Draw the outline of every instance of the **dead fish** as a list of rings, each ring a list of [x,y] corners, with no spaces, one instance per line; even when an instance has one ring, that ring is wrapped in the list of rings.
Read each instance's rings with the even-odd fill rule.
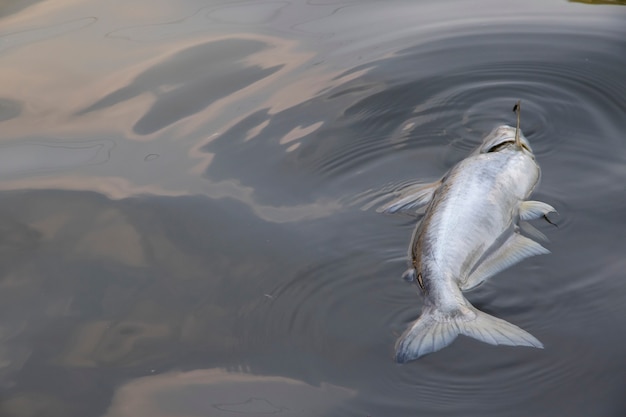
[[[414,231],[409,253],[410,266],[403,276],[418,283],[424,299],[422,314],[399,338],[396,344],[395,360],[403,363],[439,350],[452,343],[458,335],[464,335],[494,345],[510,345],[543,348],[542,343],[529,333],[510,323],[477,310],[464,296],[462,292],[472,289],[502,270],[530,256],[550,253],[541,244],[519,233],[521,224],[531,237],[544,238],[543,234],[524,222],[555,212],[553,207],[543,202],[527,200],[540,178],[540,170],[529,143],[519,129],[519,102],[517,128],[505,125],[495,128],[472,154],[457,164],[437,182],[420,186],[410,194],[388,204],[383,211],[389,213],[412,210],[427,204],[423,218]]]

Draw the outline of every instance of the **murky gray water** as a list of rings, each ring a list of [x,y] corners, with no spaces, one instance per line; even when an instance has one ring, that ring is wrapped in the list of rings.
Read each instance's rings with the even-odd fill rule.
[[[0,3],[0,295],[0,416],[38,416],[175,417],[259,415],[302,416],[626,416],[626,222],[626,7],[559,1],[197,1],[25,1]],[[417,180],[433,181],[468,153],[495,124],[515,122],[511,108],[517,98],[523,102],[522,125],[544,173],[535,197],[558,208],[558,228],[539,222],[552,254],[523,261],[467,295],[478,308],[521,326],[543,341],[545,350],[491,346],[461,337],[449,348],[401,366],[391,360],[396,336],[419,314],[422,299],[401,278],[414,219],[375,213],[378,198]]]

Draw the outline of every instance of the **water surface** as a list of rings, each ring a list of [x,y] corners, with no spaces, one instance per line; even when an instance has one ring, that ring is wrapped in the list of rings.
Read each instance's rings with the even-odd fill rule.
[[[626,127],[626,7],[559,1],[208,1],[94,2],[96,1],[15,1],[0,5],[0,199],[0,408],[2,416],[225,416],[248,415],[315,416],[624,416],[626,317],[625,297]],[[491,346],[461,337],[446,349],[402,366],[392,362],[394,340],[419,313],[422,302],[415,289],[400,279],[415,219],[407,216],[384,216],[375,210],[387,195],[422,180],[431,182],[468,154],[496,124],[515,123],[511,107],[522,99],[522,125],[544,174],[533,198],[556,206],[558,228],[540,222],[536,225],[550,238],[550,255],[532,258],[502,273],[467,296],[476,307],[525,328],[544,343],[545,350]]]

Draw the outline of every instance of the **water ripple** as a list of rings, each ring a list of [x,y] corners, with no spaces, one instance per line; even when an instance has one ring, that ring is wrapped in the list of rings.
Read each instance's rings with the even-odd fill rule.
[[[411,415],[417,403],[422,413],[458,415],[470,407],[475,415],[503,415],[516,405],[532,416],[547,406],[541,399],[547,386],[562,394],[584,390],[587,377],[609,390],[612,382],[599,380],[589,365],[615,355],[615,347],[597,347],[590,341],[607,333],[592,328],[592,315],[600,316],[608,310],[601,302],[608,286],[621,293],[620,284],[603,285],[616,268],[595,263],[584,269],[570,257],[580,243],[571,240],[580,226],[587,230],[602,226],[588,221],[601,199],[607,201],[606,212],[612,214],[623,208],[623,198],[612,198],[624,188],[626,154],[622,131],[626,82],[615,70],[626,66],[623,40],[615,32],[575,31],[574,26],[497,26],[463,29],[421,41],[390,56],[351,68],[336,78],[348,80],[293,108],[269,115],[263,122],[265,134],[276,130],[279,123],[283,133],[301,126],[315,125],[318,129],[289,141],[301,145],[283,156],[283,161],[297,161],[299,175],[305,170],[311,189],[337,196],[345,207],[372,211],[392,195],[423,180],[432,181],[468,154],[496,124],[514,124],[513,102],[522,99],[522,127],[544,172],[536,197],[557,206],[559,227],[537,224],[551,239],[552,255],[531,259],[501,274],[488,285],[468,295],[479,308],[529,330],[545,343],[546,350],[489,346],[460,336],[452,346],[407,366],[396,366],[390,359],[394,339],[419,313],[422,299],[398,278],[414,219],[382,217],[387,229],[367,237],[361,221],[341,223],[354,245],[340,257],[314,264],[274,287],[273,299],[255,310],[256,320],[267,324],[264,336],[249,336],[257,341],[265,338],[288,341],[325,357],[342,358],[349,367],[353,357],[373,358],[377,381],[371,384],[377,395],[364,399],[362,410],[388,410],[391,405],[398,415]],[[618,245],[617,233],[602,229],[599,233],[610,241],[598,242],[587,250],[592,259],[604,259],[600,253],[607,243]],[[335,116],[312,115],[304,109],[323,107]],[[258,152],[263,135],[249,136],[248,141]],[[624,309],[616,305],[610,312],[616,316]]]

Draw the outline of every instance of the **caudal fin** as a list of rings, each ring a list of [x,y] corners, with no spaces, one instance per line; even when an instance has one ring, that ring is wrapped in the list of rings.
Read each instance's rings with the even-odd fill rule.
[[[452,343],[456,338],[460,334],[494,345],[529,346],[543,349],[542,343],[526,331],[512,324],[482,312],[470,305],[461,307],[452,313],[445,313],[429,306],[425,307],[420,317],[402,335],[396,343],[396,362],[404,363],[441,349]]]

